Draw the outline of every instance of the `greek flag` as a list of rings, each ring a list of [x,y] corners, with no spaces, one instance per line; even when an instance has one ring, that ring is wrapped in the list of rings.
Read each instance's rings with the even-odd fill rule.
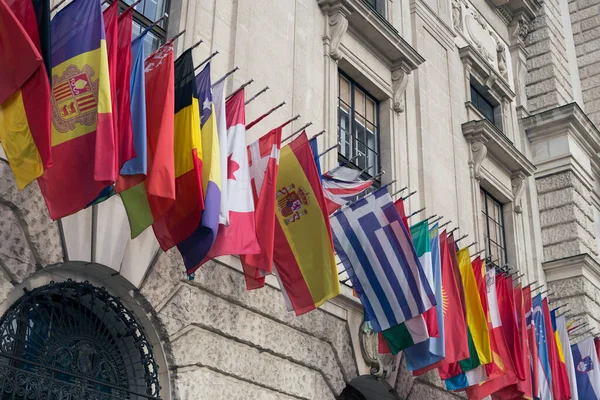
[[[370,321],[375,331],[379,332],[395,326],[420,314],[436,305],[435,297],[397,210],[386,188],[380,188],[371,195],[359,200],[331,217],[331,225],[334,237],[335,250],[340,258],[365,309],[366,319]]]

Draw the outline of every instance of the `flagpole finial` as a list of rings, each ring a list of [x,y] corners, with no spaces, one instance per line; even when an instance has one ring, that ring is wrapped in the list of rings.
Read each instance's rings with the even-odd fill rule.
[[[401,193],[405,190],[409,188],[406,186],[402,188],[391,195],[393,197]]]
[[[452,222],[450,219],[449,221],[445,223],[440,226],[439,227],[438,229],[444,228],[445,227],[451,223]]]
[[[440,216],[438,217],[434,220],[429,222],[428,225],[431,225],[436,223],[443,219],[443,216]],[[439,230],[439,227],[438,228]]]
[[[409,198],[417,192],[416,190],[412,192],[407,195],[408,196],[402,197],[403,202],[404,201]]]
[[[469,234],[466,234],[461,237],[455,240],[455,243],[457,243],[462,240],[466,238],[468,235]]]
[[[239,67],[237,65],[235,68],[228,72],[222,77],[212,84],[213,89],[217,84],[218,84],[234,73],[239,70]]]
[[[172,42],[179,38],[181,36],[187,31],[185,29],[183,30],[168,40],[168,42]],[[203,41],[201,40],[200,42],[195,45],[195,46],[201,43]]]
[[[406,218],[410,218],[427,209],[425,208],[427,207],[424,207],[414,212],[407,216],[409,217]]]
[[[319,158],[336,148],[339,147],[339,144],[337,144],[329,148],[323,152],[318,155]]]
[[[270,88],[271,87],[267,86],[258,92],[244,103],[246,106],[258,97],[270,89]]]
[[[233,95],[246,87],[254,82],[254,81],[255,80],[251,79],[250,80],[243,84],[237,89],[227,96],[226,99],[228,99],[233,96]]]
[[[194,68],[194,72],[195,71],[200,68],[214,57],[219,54],[219,52],[218,50],[214,52],[208,57],[204,60],[197,66]],[[194,46],[190,48],[192,49],[196,46]]]
[[[485,249],[481,250],[471,255],[471,257],[475,257],[484,252],[485,252]]]

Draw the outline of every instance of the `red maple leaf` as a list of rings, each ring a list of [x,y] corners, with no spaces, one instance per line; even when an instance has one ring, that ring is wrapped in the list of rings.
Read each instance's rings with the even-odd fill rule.
[[[239,165],[236,161],[232,160],[232,155],[234,154],[230,154],[228,158],[228,162],[227,166],[228,170],[228,174],[227,179],[230,180],[236,180],[235,176],[234,175],[236,171],[240,169]]]

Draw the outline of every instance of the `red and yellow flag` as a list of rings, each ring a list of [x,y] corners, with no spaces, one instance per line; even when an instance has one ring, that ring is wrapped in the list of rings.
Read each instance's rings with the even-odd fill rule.
[[[50,147],[50,87],[46,70],[42,62],[40,38],[34,6],[32,2],[10,0],[2,3],[0,11],[0,58],[14,60],[0,67],[0,140],[15,177],[18,188],[22,189],[42,174],[44,170],[52,165],[52,159]]]
[[[51,97],[52,121],[52,154],[54,163],[38,180],[52,219],[58,219],[79,211],[96,198],[103,188],[114,183],[116,178],[114,134],[107,54],[101,6],[98,1],[75,0],[59,11],[52,21],[52,93]]]
[[[299,315],[309,312],[340,293],[340,289],[335,261],[329,217],[319,177],[307,136],[303,134],[281,149],[279,170],[277,180],[277,198],[274,252],[274,261],[284,294],[289,300],[288,305]]]

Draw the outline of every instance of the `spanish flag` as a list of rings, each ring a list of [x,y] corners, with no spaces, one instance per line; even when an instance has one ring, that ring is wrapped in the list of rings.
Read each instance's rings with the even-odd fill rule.
[[[103,188],[114,183],[116,177],[114,132],[106,44],[101,6],[99,0],[75,0],[58,12],[51,22],[52,48],[52,76],[51,111],[52,129],[51,144],[54,164],[37,180],[48,207],[51,218],[55,220],[77,212],[95,199]]]
[[[174,148],[175,182],[176,197],[173,206],[158,220],[154,222],[153,229],[161,248],[165,251],[180,243],[191,235],[199,225],[204,207],[202,184],[202,148],[197,87],[195,81],[193,60],[191,49],[187,49],[175,62]],[[147,113],[151,111],[147,106]]]
[[[340,290],[333,248],[331,229],[326,204],[319,177],[306,133],[303,134],[281,149],[279,170],[277,180],[277,195],[274,252],[274,263],[276,267],[276,273],[282,285],[282,292],[297,315],[306,313],[318,307],[328,300],[338,295]]]
[[[47,72],[42,62],[40,38],[34,5],[31,1],[11,1],[0,4],[0,57],[5,60],[9,59],[13,61],[0,67],[0,140],[16,179],[18,188],[22,189],[42,174],[44,170],[52,165],[50,146],[50,107],[49,103],[50,91]]]

